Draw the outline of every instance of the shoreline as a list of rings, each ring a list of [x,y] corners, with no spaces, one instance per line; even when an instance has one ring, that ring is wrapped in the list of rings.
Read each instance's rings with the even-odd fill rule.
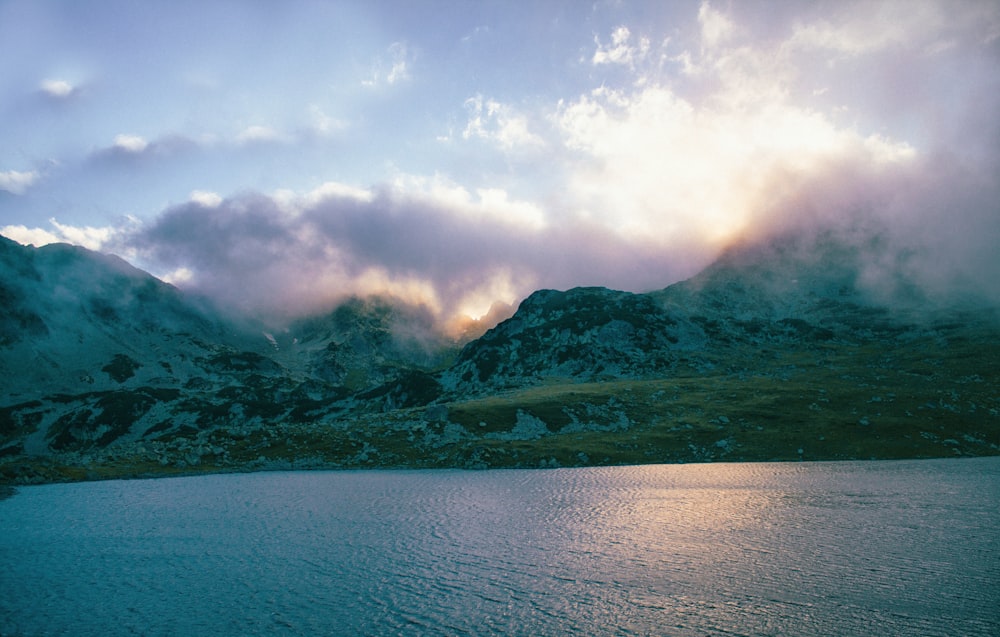
[[[243,474],[294,471],[344,471],[465,471],[562,469],[664,465],[708,464],[822,463],[912,461],[1000,457],[1000,452],[987,454],[899,456],[788,458],[773,457],[769,458],[680,459],[672,461],[626,462],[565,465],[548,463],[493,466],[459,466],[443,464],[387,464],[347,465],[335,463],[297,462],[293,460],[275,460],[241,466],[204,465],[199,467],[169,467],[158,471],[124,465],[92,466],[59,465],[48,462],[30,465],[33,474],[11,478],[5,473],[0,473],[0,501],[12,497],[19,487],[115,480],[144,480],[232,474]],[[0,465],[0,470],[8,469]]]

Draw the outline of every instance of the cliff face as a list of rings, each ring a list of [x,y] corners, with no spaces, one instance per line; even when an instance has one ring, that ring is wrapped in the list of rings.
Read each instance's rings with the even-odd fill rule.
[[[875,248],[848,247],[829,237],[791,238],[732,250],[698,276],[653,293],[635,294],[593,287],[565,291],[539,290],[524,300],[512,317],[463,346],[438,333],[428,312],[384,299],[353,299],[326,315],[298,322],[277,333],[240,327],[121,260],[65,245],[34,249],[0,239],[0,370],[5,380],[0,399],[0,480],[22,481],[285,466],[524,466],[634,462],[1000,454],[1000,324],[993,309],[972,305],[934,305],[907,284],[901,270],[873,265]]]

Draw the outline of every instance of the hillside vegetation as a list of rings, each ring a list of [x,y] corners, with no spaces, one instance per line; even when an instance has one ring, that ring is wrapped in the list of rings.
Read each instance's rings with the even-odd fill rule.
[[[523,301],[514,316],[464,346],[438,334],[428,313],[384,299],[353,299],[327,316],[310,318],[276,334],[237,328],[171,288],[115,259],[59,245],[39,250],[3,244],[5,305],[0,360],[7,383],[0,406],[0,482],[13,483],[286,468],[453,467],[463,468],[580,466],[630,463],[950,457],[1000,454],[1000,322],[992,308],[974,302],[935,304],[902,284],[874,295],[859,283],[858,251],[819,238],[805,246],[798,240],[728,254],[699,276],[652,294],[634,294],[599,288],[537,292]]]

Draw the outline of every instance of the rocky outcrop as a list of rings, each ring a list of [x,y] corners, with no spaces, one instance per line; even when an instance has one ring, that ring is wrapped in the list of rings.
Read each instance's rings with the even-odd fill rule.
[[[0,372],[6,380],[0,402],[0,481],[27,481],[208,470],[350,466],[547,466],[628,462],[875,457],[1000,453],[1000,327],[995,311],[979,306],[933,308],[904,285],[872,291],[860,274],[866,253],[823,239],[794,239],[733,250],[696,277],[649,295],[594,287],[536,291],[507,319],[462,347],[436,330],[429,312],[385,299],[351,299],[332,312],[274,331],[237,325],[120,260],[63,245],[34,250],[0,239],[0,348]]]
[[[706,342],[705,331],[683,314],[669,312],[650,296],[592,287],[571,289],[565,292],[542,290],[534,293],[522,302],[514,316],[467,345],[449,370],[442,375],[442,383],[457,395],[476,394],[535,383],[547,378],[568,378],[580,380],[595,380],[603,378],[636,378],[671,372],[679,354],[702,347]]]

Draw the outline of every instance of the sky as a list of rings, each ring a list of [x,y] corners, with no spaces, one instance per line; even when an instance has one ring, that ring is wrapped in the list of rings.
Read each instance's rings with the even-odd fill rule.
[[[69,242],[120,256],[183,289],[209,295],[226,307],[279,321],[327,309],[347,295],[379,293],[424,304],[443,321],[486,314],[493,302],[515,303],[535,289],[598,285],[634,291],[656,290],[693,275],[732,243],[790,228],[835,225],[881,232],[914,278],[933,289],[968,289],[1000,302],[1000,3],[990,0],[817,2],[486,0],[324,2],[316,1],[0,0],[0,234],[26,244]]]

